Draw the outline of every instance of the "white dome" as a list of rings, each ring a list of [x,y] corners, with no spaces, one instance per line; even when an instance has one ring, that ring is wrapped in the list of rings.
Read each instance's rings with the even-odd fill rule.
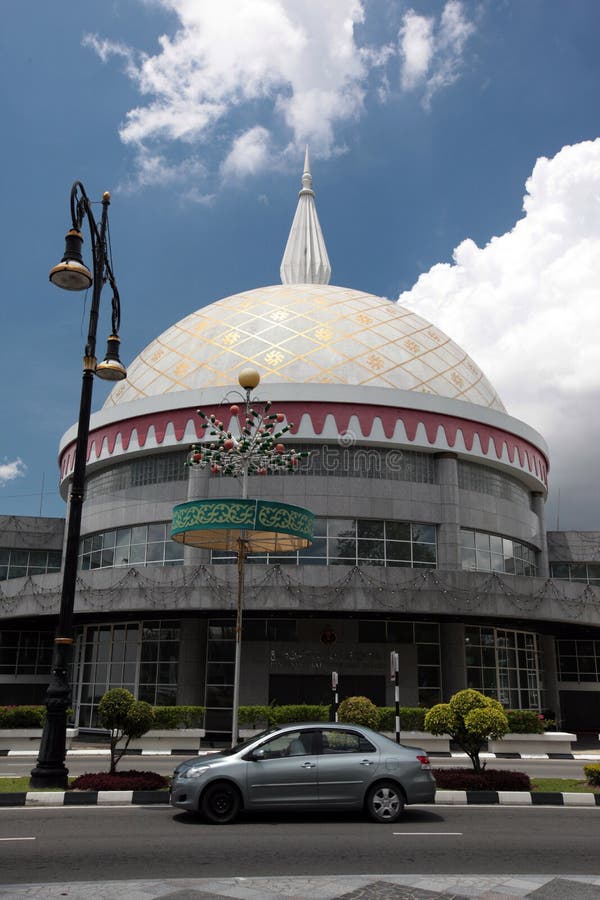
[[[465,401],[501,411],[505,409],[496,391],[473,360],[443,332],[413,312],[389,300],[359,291],[323,284],[290,284],[269,286],[227,297],[200,309],[170,327],[145,348],[128,368],[128,379],[116,385],[105,402],[105,408],[147,397],[203,388],[237,386],[238,371],[250,365],[259,371],[262,384],[295,383],[359,385],[416,391]]]

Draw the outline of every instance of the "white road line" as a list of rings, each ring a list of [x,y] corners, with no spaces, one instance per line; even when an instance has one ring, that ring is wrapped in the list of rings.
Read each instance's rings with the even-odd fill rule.
[[[0,838],[0,842],[17,841],[37,840],[36,839],[35,837],[8,837],[6,838]]]
[[[402,836],[409,835],[413,836],[417,835],[420,836],[424,835],[433,836],[441,835],[452,836],[461,836],[464,834],[461,832],[394,832],[392,836]]]

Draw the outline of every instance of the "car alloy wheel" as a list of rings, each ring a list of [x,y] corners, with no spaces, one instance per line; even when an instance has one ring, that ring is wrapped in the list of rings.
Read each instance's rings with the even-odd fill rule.
[[[404,806],[404,799],[399,787],[391,782],[382,782],[372,787],[367,796],[367,809],[372,819],[377,822],[384,823],[391,823],[396,821],[402,814]]]
[[[233,785],[226,782],[218,782],[209,786],[203,794],[201,804],[201,812],[207,820],[214,824],[229,824],[237,818],[241,807],[241,802],[239,793]]]

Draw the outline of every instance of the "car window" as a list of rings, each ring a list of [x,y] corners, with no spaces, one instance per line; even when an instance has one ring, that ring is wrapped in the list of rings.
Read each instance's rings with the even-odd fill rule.
[[[262,759],[275,759],[293,756],[300,756],[305,755],[310,752],[310,737],[307,733],[299,731],[292,731],[276,737],[261,744],[257,750],[262,751]]]
[[[362,735],[356,732],[336,729],[324,729],[322,732],[322,754],[328,754],[351,753],[367,753],[376,752],[376,748]]]

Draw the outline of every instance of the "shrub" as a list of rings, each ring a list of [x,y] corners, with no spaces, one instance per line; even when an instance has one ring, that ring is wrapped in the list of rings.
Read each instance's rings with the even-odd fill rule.
[[[379,728],[380,715],[378,709],[369,698],[361,696],[347,698],[338,706],[338,719],[340,722],[349,723],[366,726],[375,729]]]
[[[510,733],[523,734],[540,734],[547,730],[547,724],[543,715],[533,710],[504,710],[508,721],[508,730]]]
[[[529,776],[525,773],[516,771],[487,769],[477,772],[460,768],[434,768],[432,772],[438,788],[457,790],[531,791],[531,784]]]
[[[590,785],[596,786],[600,787],[600,764],[592,764],[584,766],[584,773],[587,780]]]
[[[268,715],[268,723],[274,725],[304,721],[328,721],[329,717],[329,707],[320,705],[314,705],[307,704],[303,705],[287,705],[266,707]]]
[[[152,727],[158,729],[163,729],[168,730],[182,728],[201,728],[204,720],[204,707],[200,706],[154,706],[154,719]]]
[[[87,773],[75,778],[70,785],[70,789],[77,790],[91,790],[95,791],[108,790],[158,790],[168,788],[169,782],[168,778],[157,773],[145,771],[128,770],[118,773]]]
[[[154,714],[152,706],[148,702],[136,700],[131,692],[123,688],[114,688],[105,693],[98,704],[98,714],[101,725],[110,730],[110,774],[114,774],[118,763],[125,752],[131,740],[142,736],[151,728],[154,722]],[[118,744],[124,737],[126,742],[119,749]]]
[[[473,689],[465,689],[454,694],[448,703],[438,704],[430,709],[425,715],[425,729],[435,735],[448,734],[470,758],[475,772],[479,773],[485,769],[485,762],[482,766],[479,755],[483,740],[502,738],[508,729],[508,722],[501,705],[497,700],[488,697]]]
[[[400,722],[401,730],[410,731],[424,731],[424,720],[427,710],[423,708],[407,707],[400,707]],[[395,720],[395,707],[379,707],[379,714],[380,718],[378,727],[380,731],[394,732],[396,727]]]
[[[30,728],[39,728],[43,727],[46,716],[46,707],[42,705],[23,705],[19,706],[0,706],[0,728],[5,729]]]
[[[255,705],[251,706],[240,706],[238,713],[238,725],[245,726],[252,728],[261,728],[265,727],[269,724],[272,707],[261,705]]]

